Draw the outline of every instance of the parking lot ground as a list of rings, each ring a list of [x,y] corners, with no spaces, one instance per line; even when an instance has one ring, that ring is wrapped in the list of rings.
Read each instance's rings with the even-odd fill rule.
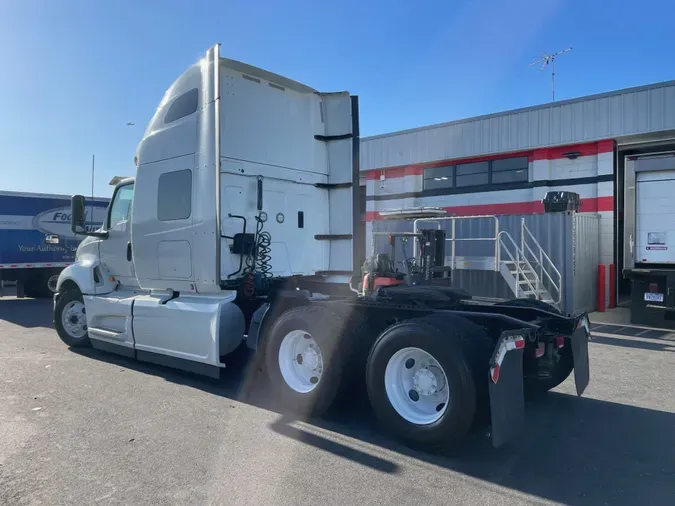
[[[675,342],[668,339],[634,337],[603,332],[590,343],[591,382],[583,398],[576,398],[572,378],[541,400],[527,404],[526,424],[519,439],[495,451],[480,426],[454,454],[438,456],[409,451],[379,432],[363,396],[343,401],[323,420],[295,421],[278,414],[256,377],[251,361],[239,360],[217,381],[90,350],[74,352],[61,343],[52,328],[50,301],[0,298],[0,504],[341,504],[505,504],[563,503],[576,505],[673,504],[675,484]]]

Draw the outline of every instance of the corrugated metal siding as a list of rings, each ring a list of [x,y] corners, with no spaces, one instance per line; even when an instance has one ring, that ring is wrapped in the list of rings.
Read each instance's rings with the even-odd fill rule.
[[[675,129],[675,80],[662,83],[517,110],[362,139],[360,156],[361,170],[373,169],[439,160],[468,157],[606,139],[640,134],[666,131]]]
[[[519,247],[521,243],[521,220],[525,218],[525,224],[562,275],[562,293],[560,309],[572,313],[593,311],[596,307],[597,279],[597,267],[599,259],[599,228],[600,216],[596,214],[567,212],[520,215],[498,215],[499,231],[507,231]],[[474,295],[501,298],[514,298],[513,294],[499,272],[490,271],[495,253],[493,240],[461,242],[462,238],[490,238],[495,236],[494,218],[488,217],[456,220],[455,231],[456,243],[455,252],[457,267],[453,272],[453,286],[464,289]],[[373,230],[378,232],[413,231],[413,222],[405,220],[373,222]],[[414,254],[411,240],[404,251],[399,242],[396,251],[397,263]],[[385,236],[375,238],[375,251],[379,253],[390,253],[391,249]],[[446,232],[447,238],[451,238],[451,220],[437,221]],[[553,297],[557,299],[557,293],[544,275],[542,281]],[[451,241],[446,243],[446,266],[451,263]],[[558,282],[556,273],[544,261],[544,265],[552,279]],[[420,222],[420,228],[434,228],[434,222]],[[502,250],[501,255],[502,260],[508,259]],[[402,264],[397,265],[402,271]]]
[[[597,276],[599,260],[599,231],[600,215],[582,213],[575,215],[573,235],[573,255],[574,261],[571,278],[573,289],[573,313],[594,311],[597,307]]]

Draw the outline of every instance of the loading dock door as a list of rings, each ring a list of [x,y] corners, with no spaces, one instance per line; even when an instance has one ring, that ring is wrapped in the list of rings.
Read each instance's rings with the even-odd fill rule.
[[[636,226],[635,257],[636,263],[649,264],[675,264],[675,170],[661,170],[657,171],[636,172]]]

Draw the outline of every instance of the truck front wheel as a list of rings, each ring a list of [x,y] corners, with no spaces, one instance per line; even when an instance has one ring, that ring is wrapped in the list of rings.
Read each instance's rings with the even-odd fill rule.
[[[277,390],[283,404],[283,408],[302,415],[320,416],[329,408],[335,398],[341,383],[344,351],[340,344],[340,338],[343,331],[342,319],[326,308],[318,306],[301,306],[286,311],[275,321],[266,337],[265,352],[265,365],[271,388]]]
[[[371,350],[366,371],[368,395],[376,417],[387,430],[408,445],[427,451],[438,451],[453,446],[469,432],[478,409],[486,403],[487,395],[488,363],[493,344],[482,328],[461,317],[438,314],[406,321],[392,326],[383,332]]]
[[[57,332],[62,341],[70,347],[86,347],[90,346],[90,342],[87,329],[86,309],[84,304],[82,295],[78,290],[70,289],[61,294],[58,298],[54,308],[54,324]]]

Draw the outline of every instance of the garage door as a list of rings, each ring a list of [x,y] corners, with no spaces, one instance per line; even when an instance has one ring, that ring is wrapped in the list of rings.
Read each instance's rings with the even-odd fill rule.
[[[675,264],[675,170],[639,172],[636,175],[636,262],[654,264]]]

